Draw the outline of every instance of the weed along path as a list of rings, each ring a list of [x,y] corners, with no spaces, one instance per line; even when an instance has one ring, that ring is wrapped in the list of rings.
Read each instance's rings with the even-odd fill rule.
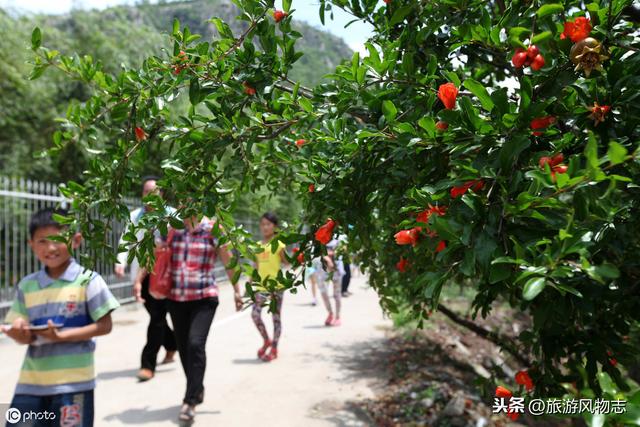
[[[380,372],[360,360],[358,356],[384,345],[385,329],[392,324],[383,317],[375,292],[366,287],[366,279],[360,275],[352,280],[353,295],[343,300],[343,326],[335,328],[324,327],[326,312],[320,304],[312,308],[310,292],[302,288],[297,295],[285,294],[283,314],[283,332],[278,360],[268,364],[258,360],[255,353],[262,343],[247,310],[239,313],[234,312],[231,286],[221,285],[221,302],[207,345],[208,360],[205,381],[205,403],[198,407],[195,425],[208,426],[358,426],[371,425],[364,415],[350,409],[349,401],[371,398],[376,384],[380,384]],[[145,383],[138,383],[135,376],[139,367],[140,352],[145,341],[148,316],[142,305],[125,305],[114,313],[114,329],[110,335],[98,339],[96,358],[97,377],[95,426],[102,427],[137,425],[160,426],[177,426],[177,415],[186,383],[179,361],[159,367],[155,378]],[[1,367],[0,403],[10,401],[25,350],[3,337],[0,341]],[[266,316],[267,324],[271,330],[270,316]],[[165,356],[162,349],[159,358]]]

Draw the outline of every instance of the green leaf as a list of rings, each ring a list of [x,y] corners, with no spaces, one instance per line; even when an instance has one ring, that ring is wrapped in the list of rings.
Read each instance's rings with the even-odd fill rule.
[[[551,3],[553,4],[545,4],[540,7],[537,12],[536,11],[538,17],[541,18],[545,16],[553,14],[557,14],[563,11],[565,7],[561,4],[555,3]]]
[[[190,82],[189,91],[189,99],[192,105],[197,105],[200,101],[200,88],[199,81],[197,78],[193,78]]]
[[[304,97],[300,97],[298,100],[299,105],[307,112],[310,113],[313,111],[313,106],[312,104],[308,99]]]
[[[413,10],[413,6],[405,6],[398,8],[394,13],[389,23],[390,27],[391,26],[401,23],[409,14]]]
[[[418,125],[426,131],[430,137],[435,137],[436,133],[435,123],[432,117],[428,116],[425,116],[418,120]]]
[[[31,42],[32,46],[32,50],[36,50],[41,46],[42,42],[42,35],[41,31],[39,27],[35,27],[33,31],[32,30]]]
[[[536,277],[528,280],[525,284],[523,290],[523,298],[528,301],[532,300],[545,288],[546,284],[546,279],[543,277]]]
[[[284,11],[288,13],[290,11],[291,7],[292,0],[282,0],[282,6]]]
[[[608,157],[611,164],[618,164],[624,162],[628,153],[626,148],[620,144],[614,141],[611,141],[607,153]]]
[[[385,117],[388,122],[392,122],[395,118],[397,115],[397,110],[395,106],[392,101],[388,100],[386,100],[382,102],[382,111]]]
[[[464,81],[463,85],[473,93],[480,101],[484,109],[490,112],[494,108],[494,103],[484,85],[473,79],[469,78]]]
[[[176,17],[173,22],[173,26],[172,33],[174,37],[180,33],[180,22]]]
[[[552,37],[554,35],[549,31],[544,31],[542,32],[537,34],[533,37],[532,38],[532,44],[534,44],[539,43]]]

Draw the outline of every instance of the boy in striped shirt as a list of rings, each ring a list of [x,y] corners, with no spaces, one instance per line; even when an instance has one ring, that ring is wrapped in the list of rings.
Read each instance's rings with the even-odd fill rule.
[[[95,344],[93,337],[109,334],[112,328],[111,313],[119,305],[101,276],[80,266],[71,256],[66,244],[50,240],[50,236],[60,235],[65,228],[55,220],[54,214],[67,215],[64,210],[44,209],[33,215],[29,226],[30,236],[29,245],[40,262],[44,265],[43,269],[24,278],[18,285],[15,300],[5,320],[10,326],[3,327],[3,331],[18,343],[28,345],[27,351],[11,406],[23,413],[49,413],[49,421],[25,420],[20,425],[38,426],[42,425],[79,426],[92,426],[94,414],[93,390],[95,386],[94,359]],[[80,245],[81,235],[77,232],[72,238],[71,246],[74,250]],[[51,414],[56,415],[52,422]]]

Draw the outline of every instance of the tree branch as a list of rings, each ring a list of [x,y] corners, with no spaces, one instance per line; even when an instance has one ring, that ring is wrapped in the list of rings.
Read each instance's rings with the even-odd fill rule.
[[[511,338],[499,333],[487,330],[473,322],[463,318],[442,304],[438,304],[438,310],[455,323],[468,329],[475,333],[479,336],[497,345],[512,356],[526,367],[531,366],[531,361],[524,355],[519,352],[516,345]]]

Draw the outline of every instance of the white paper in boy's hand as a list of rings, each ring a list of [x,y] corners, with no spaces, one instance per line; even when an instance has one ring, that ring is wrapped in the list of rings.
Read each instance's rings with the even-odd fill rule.
[[[42,324],[44,325],[30,325],[29,324],[28,329],[32,331],[43,331],[48,329],[50,325],[46,324]],[[51,326],[58,329],[62,328],[64,325],[61,323],[53,323]]]

